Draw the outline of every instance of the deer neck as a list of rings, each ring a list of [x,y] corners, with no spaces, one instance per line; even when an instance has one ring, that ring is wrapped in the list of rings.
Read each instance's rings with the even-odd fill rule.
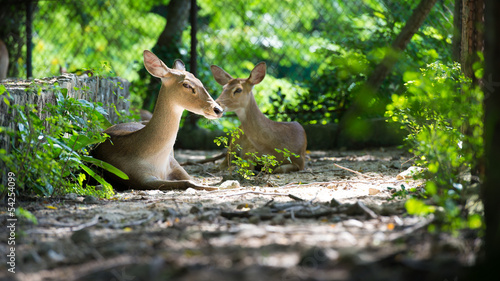
[[[254,134],[258,133],[259,131],[268,129],[271,125],[272,121],[267,118],[260,110],[255,100],[254,96],[250,93],[251,95],[250,100],[247,106],[235,112],[241,122],[242,129],[249,138]]]
[[[138,142],[143,142],[136,144],[146,146],[143,150],[146,154],[153,156],[152,154],[163,157],[171,153],[179,129],[179,125],[182,115],[184,109],[174,101],[175,94],[168,85],[166,87],[162,84],[155,107],[153,116],[144,128],[138,132],[140,134]]]

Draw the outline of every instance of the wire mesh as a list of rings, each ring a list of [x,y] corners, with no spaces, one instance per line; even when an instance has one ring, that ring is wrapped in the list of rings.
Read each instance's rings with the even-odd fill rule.
[[[352,83],[343,80],[343,76],[353,75],[352,70],[366,73],[366,69],[336,69],[336,63],[359,68],[351,58],[353,53],[362,55],[359,59],[365,59],[369,62],[360,66],[367,69],[382,58],[385,49],[400,31],[418,3],[408,0],[357,0],[351,1],[331,0],[245,1],[223,0],[218,1],[197,0],[197,41],[196,52],[200,79],[216,92],[219,88],[211,78],[209,64],[217,64],[236,77],[246,77],[257,62],[266,61],[270,86],[261,86],[260,91],[272,87],[262,99],[269,100],[272,94],[275,98],[263,109],[273,113],[273,102],[280,102],[277,95],[285,98],[299,97],[313,88],[324,85],[314,80],[336,80],[340,83]],[[26,6],[31,3],[33,11],[33,56],[33,77],[45,77],[58,75],[62,72],[80,72],[85,69],[99,67],[104,62],[118,75],[133,82],[139,79],[138,71],[142,68],[142,51],[154,47],[165,28],[170,1],[98,0],[79,1],[73,0],[46,0],[24,1],[3,1],[5,9],[0,12],[0,38],[7,43],[11,57],[10,77],[25,77],[27,65],[26,58]],[[428,62],[438,60],[449,61],[451,57],[451,39],[453,35],[453,0],[441,0],[434,8],[405,51],[405,55],[414,59],[402,62],[400,76],[408,69],[422,67]],[[178,53],[185,61],[189,59],[191,29],[188,23],[182,33]],[[335,89],[325,88],[320,91],[340,91],[338,84]],[[350,57],[340,61],[332,58]],[[170,66],[174,61],[164,61]],[[402,83],[401,77],[395,84]],[[189,23],[189,18],[183,19]]]

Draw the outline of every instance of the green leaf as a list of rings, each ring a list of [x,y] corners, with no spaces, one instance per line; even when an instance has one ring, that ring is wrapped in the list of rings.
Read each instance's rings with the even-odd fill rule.
[[[98,159],[88,156],[84,155],[80,156],[82,160],[93,164],[108,171],[125,180],[129,179],[128,175],[127,175],[119,169],[112,165],[108,163]]]
[[[436,207],[427,205],[422,201],[414,198],[411,198],[406,201],[405,206],[407,210],[407,212],[411,215],[415,215],[424,216],[435,212],[435,208]]]
[[[16,208],[15,213],[17,217],[23,217],[27,219],[33,223],[36,224],[38,224],[37,219],[30,211],[26,210],[21,207],[17,207],[19,208]]]
[[[476,229],[481,227],[482,225],[482,220],[480,215],[478,214],[474,214],[470,216],[469,215],[468,222],[468,227],[472,229]]]
[[[101,139],[91,138],[85,135],[81,135],[75,134],[68,139],[70,140],[69,143],[73,144],[74,150],[77,151],[78,151],[83,148],[93,144],[100,143],[104,140]]]
[[[112,189],[112,186],[106,181],[92,170],[92,169],[87,166],[83,164],[80,164],[80,167],[100,183],[107,189]]]

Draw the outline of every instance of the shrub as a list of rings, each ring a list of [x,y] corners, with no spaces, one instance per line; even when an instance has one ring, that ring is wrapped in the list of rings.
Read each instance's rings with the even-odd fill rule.
[[[7,154],[5,150],[0,151],[0,158],[5,164],[8,170],[14,172],[17,177],[16,193],[33,194],[48,196],[73,192],[80,194],[91,194],[101,197],[108,197],[113,194],[112,187],[90,168],[89,164],[95,165],[114,172],[123,177],[127,177],[123,173],[110,165],[88,155],[90,145],[96,144],[105,140],[106,136],[101,134],[102,129],[108,128],[110,124],[105,117],[107,113],[101,104],[72,98],[67,95],[67,90],[55,84],[56,105],[49,104],[39,112],[35,105],[29,105],[23,106],[10,104],[9,95],[2,84],[0,88],[0,95],[9,107],[9,114],[15,114],[16,131],[5,128],[0,128],[2,132],[10,135],[11,153]],[[83,171],[101,183],[103,188],[97,191],[93,186],[82,187],[87,176]],[[42,88],[34,84],[35,90],[39,94]],[[5,192],[5,187],[1,186],[1,193]]]
[[[426,194],[432,199],[427,204],[434,204],[442,208],[424,208],[429,214],[438,210],[443,210],[438,217],[445,223],[444,228],[454,230],[468,226],[478,227],[476,215],[468,213],[464,205],[466,199],[467,189],[471,186],[470,172],[475,166],[482,153],[482,134],[483,130],[482,117],[482,93],[479,89],[472,87],[471,81],[462,75],[458,64],[445,65],[436,61],[417,72],[405,72],[404,78],[407,91],[402,95],[392,95],[392,103],[387,106],[386,116],[392,122],[401,124],[409,133],[406,139],[409,149],[416,157],[416,163],[427,168]],[[413,200],[407,204],[407,211],[423,208],[414,208],[423,203]],[[414,213],[423,213],[419,211]]]

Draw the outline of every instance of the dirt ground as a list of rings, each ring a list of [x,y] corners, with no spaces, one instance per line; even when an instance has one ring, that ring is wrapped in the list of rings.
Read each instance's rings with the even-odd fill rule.
[[[359,151],[311,151],[306,170],[297,173],[272,175],[267,180],[240,182],[226,181],[225,172],[218,171],[214,163],[184,166],[197,180],[206,184],[221,186],[218,191],[130,191],[117,194],[108,201],[71,194],[57,199],[39,199],[19,203],[22,207],[32,212],[38,218],[38,226],[22,221],[16,239],[16,274],[9,273],[6,254],[0,256],[0,280],[274,280],[463,280],[464,269],[474,263],[480,243],[474,234],[461,233],[457,236],[446,234],[430,234],[425,230],[434,218],[408,216],[405,211],[402,197],[393,191],[420,187],[423,183],[401,174],[413,165],[409,155],[395,148],[385,148]],[[175,153],[179,162],[200,160],[221,153],[217,151],[194,151],[182,150]],[[1,235],[1,253],[8,253],[7,236]],[[7,214],[3,211],[0,215],[3,230],[7,224]]]

